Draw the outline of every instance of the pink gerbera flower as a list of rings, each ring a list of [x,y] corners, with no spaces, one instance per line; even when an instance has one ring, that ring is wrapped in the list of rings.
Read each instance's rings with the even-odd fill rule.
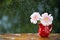
[[[50,13],[48,16],[48,13],[44,13],[43,15],[42,13],[41,20],[40,18],[41,23],[45,26],[51,25],[53,20],[53,15],[52,17]]]
[[[30,16],[31,20],[30,18],[31,23],[36,24],[39,19],[40,21],[40,16],[39,12],[35,12]]]

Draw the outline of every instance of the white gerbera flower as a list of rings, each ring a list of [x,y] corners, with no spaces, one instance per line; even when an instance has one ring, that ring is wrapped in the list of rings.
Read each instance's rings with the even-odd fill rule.
[[[40,16],[39,12],[35,12],[30,16],[31,20],[30,18],[31,23],[36,24],[39,19],[40,21]]]
[[[44,15],[43,13],[40,20],[41,22],[44,26],[47,26],[51,24],[52,24],[53,19],[53,15],[52,17],[50,13],[48,16],[48,13],[44,13]]]

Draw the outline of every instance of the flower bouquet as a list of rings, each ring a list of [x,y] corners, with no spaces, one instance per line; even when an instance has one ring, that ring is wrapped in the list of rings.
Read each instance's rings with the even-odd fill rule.
[[[38,32],[39,36],[44,37],[48,37],[52,29],[52,26],[53,16],[50,15],[52,14],[44,13],[41,15],[40,16],[39,12],[35,12],[30,16],[31,20],[30,18],[31,23],[36,24],[37,22],[39,27]]]

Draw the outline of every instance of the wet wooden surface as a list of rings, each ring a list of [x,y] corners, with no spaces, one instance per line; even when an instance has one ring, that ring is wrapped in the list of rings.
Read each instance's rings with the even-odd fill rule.
[[[37,33],[23,33],[19,34],[0,34],[0,40],[60,40],[60,34],[50,34],[48,38],[44,37],[40,37]]]

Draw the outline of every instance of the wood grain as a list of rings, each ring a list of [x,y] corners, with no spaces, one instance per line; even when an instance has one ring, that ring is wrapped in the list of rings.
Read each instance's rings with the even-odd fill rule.
[[[19,34],[0,34],[0,40],[60,40],[60,34],[50,34],[48,38],[44,37],[40,37],[37,33],[23,33]]]

